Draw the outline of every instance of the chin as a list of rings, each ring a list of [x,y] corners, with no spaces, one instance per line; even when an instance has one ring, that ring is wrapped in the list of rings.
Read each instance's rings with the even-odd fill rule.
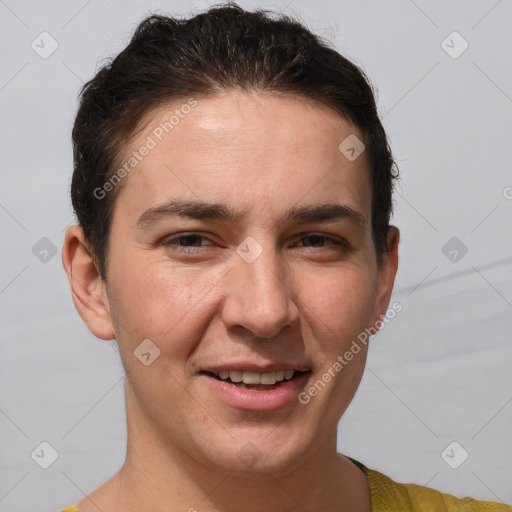
[[[211,446],[219,447],[214,453],[207,449],[203,453],[203,460],[207,459],[207,465],[215,469],[219,469],[227,473],[235,473],[244,478],[253,479],[268,479],[269,474],[277,477],[288,473],[303,462],[307,447],[297,439],[291,439],[290,435],[271,436],[272,432],[276,427],[262,430],[259,435],[254,432],[238,434],[224,443],[215,444],[213,441]],[[288,440],[286,443],[281,437]]]

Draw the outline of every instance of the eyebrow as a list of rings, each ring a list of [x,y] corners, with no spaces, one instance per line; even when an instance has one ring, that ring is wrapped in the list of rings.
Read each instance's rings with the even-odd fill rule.
[[[235,223],[239,222],[248,215],[246,211],[237,211],[224,204],[216,203],[207,203],[200,201],[192,201],[177,199],[173,199],[164,204],[150,208],[141,215],[136,222],[136,227],[147,228],[162,219],[173,216],[178,216],[196,219],[209,219]],[[345,219],[364,228],[365,222],[363,215],[347,205],[323,203],[325,204],[297,205],[289,209],[277,223],[278,226],[290,223],[301,223],[326,222]]]

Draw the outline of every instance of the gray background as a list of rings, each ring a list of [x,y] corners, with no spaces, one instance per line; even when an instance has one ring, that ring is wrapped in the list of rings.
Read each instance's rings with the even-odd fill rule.
[[[512,502],[512,347],[510,342],[512,298],[512,162],[511,1],[292,1],[257,2],[240,0],[242,8],[263,7],[297,16],[364,69],[376,86],[380,111],[401,171],[394,222],[401,230],[400,266],[392,301],[400,301],[404,310],[372,341],[366,374],[355,399],[340,422],[338,450],[399,481],[427,485],[455,495]],[[0,32],[2,63],[0,72],[1,158],[0,218],[2,262],[0,269],[1,363],[0,390],[0,511],[56,510],[75,503],[113,475],[123,463],[126,438],[122,367],[113,342],[99,341],[89,332],[74,309],[59,254],[65,230],[74,220],[68,197],[72,163],[70,137],[79,86],[95,74],[101,59],[122,50],[137,23],[152,11],[185,17],[209,7],[207,2],[166,1],[0,1]],[[42,469],[30,456],[43,440],[51,444],[59,458],[47,469]],[[56,51],[44,60],[30,45],[34,40],[40,47],[43,30],[59,43]],[[453,440],[458,443],[450,457],[453,465],[467,450],[469,458],[455,470],[440,455]],[[459,56],[464,41],[449,35],[456,30],[470,46]],[[455,236],[459,247],[442,248]],[[51,456],[47,447],[38,463]]]

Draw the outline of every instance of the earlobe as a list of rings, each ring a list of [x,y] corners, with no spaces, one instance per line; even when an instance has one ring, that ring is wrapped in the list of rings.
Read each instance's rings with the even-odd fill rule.
[[[62,251],[62,262],[71,287],[73,301],[78,312],[92,333],[99,338],[106,340],[115,339],[115,333],[111,316],[105,285],[99,273],[82,230],[79,226],[71,226],[66,233]]]
[[[380,262],[377,287],[371,321],[373,326],[386,314],[389,304],[398,266],[398,249],[400,237],[400,231],[394,226],[390,226],[387,235],[387,250],[382,256],[382,261]]]

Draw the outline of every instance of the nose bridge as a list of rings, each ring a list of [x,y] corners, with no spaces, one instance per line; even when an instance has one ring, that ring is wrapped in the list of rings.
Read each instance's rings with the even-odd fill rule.
[[[223,312],[223,319],[227,327],[238,325],[246,328],[259,337],[269,338],[278,334],[284,327],[294,325],[298,318],[298,312],[289,280],[286,264],[270,244],[264,245],[255,241],[246,239],[237,249],[234,267],[226,294]]]

